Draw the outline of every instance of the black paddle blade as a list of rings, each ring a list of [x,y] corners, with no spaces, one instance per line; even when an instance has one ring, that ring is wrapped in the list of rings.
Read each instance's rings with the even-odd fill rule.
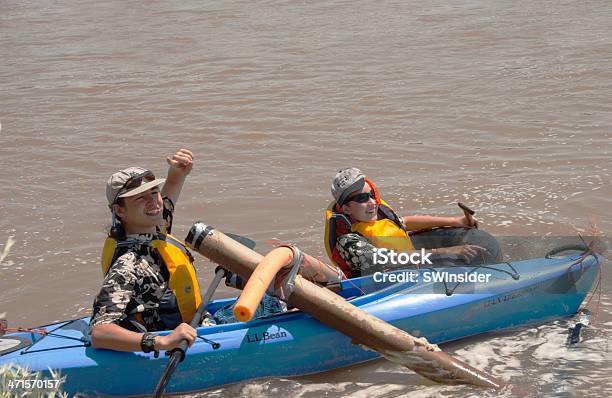
[[[225,233],[225,235],[247,247],[250,249],[254,249],[256,245],[256,242],[251,239],[244,236],[239,235],[231,233]]]

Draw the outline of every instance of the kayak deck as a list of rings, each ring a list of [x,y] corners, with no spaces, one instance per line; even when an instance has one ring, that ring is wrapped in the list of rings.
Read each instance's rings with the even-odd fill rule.
[[[600,257],[590,256],[579,263],[579,255],[529,260],[483,267],[449,267],[411,271],[419,274],[417,281],[397,283],[376,281],[374,276],[367,276],[342,282],[341,294],[353,304],[416,336],[425,336],[431,343],[441,343],[495,330],[574,315],[598,276]],[[190,392],[262,377],[288,377],[325,371],[370,360],[379,357],[375,352],[364,350],[340,333],[322,324],[300,311],[295,310],[245,322],[241,322],[197,328],[198,337],[168,385],[167,392]],[[9,335],[33,340],[33,345],[0,356],[0,364],[13,362],[37,370],[56,369],[69,378],[63,389],[71,394],[78,392],[97,392],[109,395],[144,395],[152,391],[168,360],[163,354],[158,359],[151,354],[92,349],[88,344],[88,317],[46,326],[51,333],[44,337],[30,333],[18,333]],[[425,272],[446,272],[450,275],[469,274],[490,274],[488,283],[450,283],[446,281],[424,282]],[[235,298],[212,301],[207,309],[212,313],[233,302]],[[400,270],[391,273],[397,275],[408,271]]]

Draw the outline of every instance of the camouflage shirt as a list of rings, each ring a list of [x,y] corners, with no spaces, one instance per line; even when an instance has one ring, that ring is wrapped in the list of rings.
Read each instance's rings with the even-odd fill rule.
[[[115,323],[132,330],[136,330],[130,319],[136,314],[142,314],[143,326],[150,331],[169,329],[161,319],[158,310],[161,300],[168,286],[169,275],[159,255],[153,251],[149,243],[153,238],[154,234],[134,234],[126,236],[127,240],[134,240],[134,245],[129,248],[127,252],[116,259],[106,275],[101,289],[94,301],[90,329],[97,324],[110,323]],[[169,198],[164,198],[163,205],[163,217],[165,221],[159,232],[170,233],[172,225],[173,203]]]
[[[364,275],[369,275],[381,270],[381,265],[374,265],[374,251],[375,247],[368,239],[361,235],[356,233],[349,233],[339,237],[337,241],[336,246],[340,255],[345,261],[352,271],[353,277]]]

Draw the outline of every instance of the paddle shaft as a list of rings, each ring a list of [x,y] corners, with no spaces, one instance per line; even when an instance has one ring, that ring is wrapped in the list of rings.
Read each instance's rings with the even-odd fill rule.
[[[161,397],[169,380],[178,364],[183,361],[186,352],[188,348],[188,341],[183,339],[178,347],[170,351],[170,359],[152,395],[156,398]],[[215,273],[215,276],[208,289],[202,299],[202,301],[189,325],[195,329],[199,326],[208,305],[221,280],[225,276],[226,272],[223,268],[218,268]],[[256,243],[252,240],[246,237],[240,235],[228,233],[230,238],[251,249],[255,248]]]
[[[189,345],[187,340],[183,338],[178,347],[170,351],[170,359],[153,393],[153,397],[157,398],[161,397],[168,383],[178,364],[183,361],[184,357]],[[198,327],[209,303],[220,282],[225,275],[226,271],[220,267],[216,272],[214,277],[208,289],[202,299],[202,302],[191,321],[189,325],[195,329]]]

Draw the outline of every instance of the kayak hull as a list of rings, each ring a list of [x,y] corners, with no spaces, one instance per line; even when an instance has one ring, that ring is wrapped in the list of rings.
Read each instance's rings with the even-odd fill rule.
[[[342,294],[355,305],[415,336],[423,336],[433,343],[442,343],[482,333],[574,315],[598,277],[600,256],[588,256],[580,262],[578,255],[530,260],[485,267],[450,267],[414,271],[416,282],[395,283],[376,281],[376,275],[343,282]],[[166,389],[167,393],[186,393],[262,377],[289,377],[326,371],[378,358],[377,353],[363,349],[349,338],[315,320],[307,314],[297,311],[246,322],[198,328],[198,338],[171,379]],[[49,367],[68,377],[63,389],[71,395],[77,393],[125,396],[151,394],[168,361],[162,353],[159,358],[140,352],[129,353],[95,349],[86,346],[88,317],[45,327],[54,333],[43,338],[28,333],[12,334],[34,340],[31,346],[0,356],[0,364],[13,363],[39,371],[47,372]],[[491,275],[488,283],[425,282],[427,272],[436,274]],[[234,299],[213,301],[209,306],[211,313]]]

